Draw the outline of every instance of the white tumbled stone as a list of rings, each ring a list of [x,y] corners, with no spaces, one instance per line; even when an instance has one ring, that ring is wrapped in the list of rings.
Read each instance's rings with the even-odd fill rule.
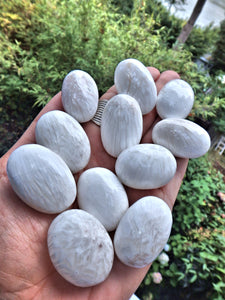
[[[101,138],[103,145],[105,149],[111,156],[116,157],[125,149],[140,142],[142,136],[143,126],[143,120],[141,111],[139,106],[136,100],[130,96],[125,94],[119,94],[110,99],[106,105],[103,112],[101,122]]]
[[[129,204],[126,192],[123,186],[115,174],[108,169],[99,167],[95,167],[87,170],[80,175],[77,186],[78,194],[78,204],[80,208],[92,214],[103,224],[107,231],[111,231],[116,228],[121,218],[128,208]]]
[[[209,135],[206,130],[197,124],[191,121],[183,119],[169,118],[171,119],[165,119],[157,123],[154,127],[152,133],[152,138],[154,143],[159,144],[165,147],[171,151],[175,157],[189,158],[196,158],[202,156],[208,152],[211,143]]]
[[[114,238],[114,245],[116,254],[120,261],[129,266],[139,268],[146,266],[155,260],[161,252],[165,245],[170,235],[172,224],[172,214],[167,204],[160,198],[152,196],[148,196],[140,199],[131,206],[129,208],[122,218],[116,230]]]
[[[57,216],[50,225],[48,232],[48,239],[47,239],[50,258],[54,266],[60,275],[69,282],[77,286],[86,287],[96,285],[104,281],[110,273],[112,267],[114,255],[113,245],[111,239],[102,224],[92,215],[80,209],[72,209],[64,212]]]
[[[84,130],[80,124],[73,117],[66,113],[58,110],[54,110],[46,113],[37,121],[35,132],[36,142],[50,149],[59,155],[66,163],[69,167],[72,173],[76,173],[84,168],[87,164],[89,160],[91,151],[89,140]]]
[[[68,208],[75,201],[76,195],[76,184],[73,175],[64,161],[60,156],[47,148],[36,144],[27,144],[20,147],[13,151],[8,160],[7,167],[7,174],[11,185],[16,194],[29,206],[41,212],[48,213],[58,213]]]
[[[177,165],[174,157],[171,152],[164,147],[159,145],[149,144],[140,144],[131,147],[125,150],[118,156],[115,167],[115,170],[118,177],[124,185],[137,189],[153,189],[158,188],[165,185],[172,179],[175,174]]]
[[[194,102],[194,92],[192,88],[186,81],[179,79],[174,79],[165,84],[165,85],[159,92],[156,104],[156,108],[159,115],[162,119],[169,118],[186,118],[190,112],[193,106]]]
[[[81,123],[86,122],[92,119],[97,111],[98,103],[98,99],[99,95],[97,86],[94,80],[87,72],[80,70],[74,70],[67,74],[63,81],[62,88],[62,103],[64,108],[66,112],[74,117],[77,121]]]
[[[145,66],[137,59],[130,58],[122,61],[118,64],[115,70],[114,76],[114,80],[117,91],[122,94],[127,94],[131,96],[137,100],[140,106],[143,115],[149,113],[155,106],[157,98],[157,91],[155,83],[152,76]]]

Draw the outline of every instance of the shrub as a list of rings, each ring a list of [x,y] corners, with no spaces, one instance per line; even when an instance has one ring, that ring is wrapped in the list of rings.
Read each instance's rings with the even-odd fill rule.
[[[152,281],[152,272],[159,272],[163,275],[162,289],[167,290],[169,286],[176,287],[176,294],[179,295],[179,299],[194,299],[203,295],[204,299],[222,300],[225,284],[225,202],[220,201],[216,194],[220,191],[225,191],[225,185],[221,173],[212,168],[211,164],[206,157],[190,160],[186,176],[177,198],[173,213],[174,222],[172,232],[169,241],[170,249],[168,253],[170,260],[170,264],[162,265],[156,260],[153,265],[138,291],[139,295],[146,296],[147,291],[154,291],[155,284]],[[157,285],[158,291],[156,290],[154,299],[172,299],[169,295],[165,298],[160,294],[161,290]],[[157,298],[157,292],[161,297]]]
[[[196,118],[200,118],[205,122],[212,125],[217,132],[224,133],[225,129],[224,112],[225,114],[225,86],[224,82],[223,73],[219,72],[214,76],[210,76],[203,72],[198,71],[196,65],[190,73],[189,71],[189,76],[188,80],[190,81],[195,93],[195,101],[194,106],[190,115],[190,119],[195,120]]]
[[[225,41],[224,43],[225,35],[225,20],[223,20],[220,24],[220,29],[218,34],[218,38],[216,42],[214,51],[213,52],[213,59],[214,71],[217,70],[221,70],[225,71],[225,55],[224,51]]]
[[[86,1],[76,1],[38,0],[34,2],[28,1],[13,0],[1,2],[0,7],[0,64],[1,68],[0,93],[0,105],[5,113],[16,118],[23,114],[22,120],[31,114],[33,104],[43,106],[56,93],[60,90],[63,78],[71,69],[81,69],[91,74],[96,81],[101,95],[113,84],[113,71],[120,60],[130,57],[135,57],[147,65],[154,65],[161,70],[172,68],[179,72],[183,70],[184,64],[191,60],[188,52],[179,53],[167,52],[167,48],[161,37],[162,30],[154,28],[155,21],[146,11],[146,5],[135,1],[131,16],[127,16],[117,12],[116,8],[107,1],[94,0]]]

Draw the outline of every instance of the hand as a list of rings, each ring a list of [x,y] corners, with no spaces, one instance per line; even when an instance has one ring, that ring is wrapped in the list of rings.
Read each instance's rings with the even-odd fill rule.
[[[52,264],[49,257],[47,247],[47,234],[48,228],[55,215],[49,215],[38,212],[29,207],[20,200],[13,191],[8,180],[6,172],[6,166],[8,158],[12,151],[24,144],[35,143],[35,126],[39,117],[48,111],[56,109],[63,110],[61,99],[61,93],[58,93],[43,109],[18,141],[0,160],[0,279],[0,299],[8,300],[12,300],[20,299],[24,300],[31,299],[64,299],[85,300],[89,299],[94,300],[127,300],[133,294],[140,284],[148,270],[149,266],[139,269],[132,268],[124,265],[116,257],[115,259],[112,270],[108,278],[102,283],[96,286],[88,288],[82,288],[74,286],[66,281],[57,273]],[[126,188],[130,204],[143,197],[149,195],[157,196],[163,199],[169,206],[172,209],[184,175],[188,163],[188,159],[177,159],[177,171],[173,179],[165,186],[159,189],[151,190],[135,190],[130,188]],[[100,128],[91,121],[82,125],[91,143],[92,154],[87,168],[99,166],[107,168],[114,171],[115,159],[107,154],[102,145],[100,137]],[[142,143],[147,143],[152,142],[151,137],[152,128],[159,119],[155,109],[143,117],[144,124]],[[165,71],[161,75],[157,69],[151,67],[148,68],[156,82],[158,92],[168,81],[180,77],[175,71]],[[113,85],[102,98],[109,99],[116,94],[116,90]],[[76,180],[79,175],[77,173]]]

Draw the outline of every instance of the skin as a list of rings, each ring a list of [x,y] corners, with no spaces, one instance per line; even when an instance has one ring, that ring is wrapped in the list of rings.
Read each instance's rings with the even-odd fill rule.
[[[63,110],[61,99],[61,93],[57,93],[38,115],[15,145],[0,159],[0,267],[0,299],[8,300],[27,299],[42,299],[85,300],[92,299],[103,300],[107,299],[112,300],[127,300],[133,294],[140,284],[149,269],[150,265],[140,269],[132,268],[124,265],[115,257],[113,267],[111,272],[107,279],[102,283],[96,286],[88,288],[82,288],[71,285],[60,276],[53,267],[48,254],[47,245],[47,234],[48,228],[51,222],[56,215],[49,215],[38,212],[29,207],[20,200],[11,188],[6,172],[7,161],[10,154],[18,147],[24,144],[35,143],[35,126],[39,118],[48,111],[57,109]],[[159,189],[151,190],[135,190],[127,187],[127,192],[130,204],[145,196],[152,195],[162,198],[169,206],[172,210],[178,192],[188,164],[188,160],[179,158],[177,161],[177,171],[173,179],[165,186]],[[87,168],[99,166],[107,168],[114,171],[115,159],[108,155],[103,148],[100,137],[100,128],[91,121],[82,125],[90,140],[92,152],[90,160]],[[156,83],[158,92],[169,81],[180,77],[175,71],[166,71],[161,74],[157,69],[150,67],[148,69],[151,73]],[[144,125],[142,143],[147,143],[152,142],[151,135],[153,126],[159,119],[155,110],[143,117]],[[116,89],[113,85],[102,98],[109,99],[116,94]],[[76,174],[76,181],[80,174]]]

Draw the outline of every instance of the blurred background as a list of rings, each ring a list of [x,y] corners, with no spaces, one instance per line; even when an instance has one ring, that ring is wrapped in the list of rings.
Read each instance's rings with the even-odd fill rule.
[[[221,0],[165,0],[161,1],[153,0],[91,0],[87,1],[69,0],[12,0],[0,2],[0,152],[1,156],[12,146],[40,110],[61,88],[63,80],[67,73],[74,69],[81,69],[89,73],[97,83],[101,95],[112,85],[115,67],[122,60],[130,57],[138,59],[147,66],[154,66],[162,72],[168,69],[173,69],[193,87],[195,94],[195,104],[188,118],[199,124],[209,132],[212,140],[212,146],[208,154],[201,158],[191,160],[173,212],[174,222],[171,237],[163,252],[155,262],[135,294],[142,300],[206,299],[223,300],[225,293],[225,185],[224,181],[225,167],[225,38],[225,2]]]

